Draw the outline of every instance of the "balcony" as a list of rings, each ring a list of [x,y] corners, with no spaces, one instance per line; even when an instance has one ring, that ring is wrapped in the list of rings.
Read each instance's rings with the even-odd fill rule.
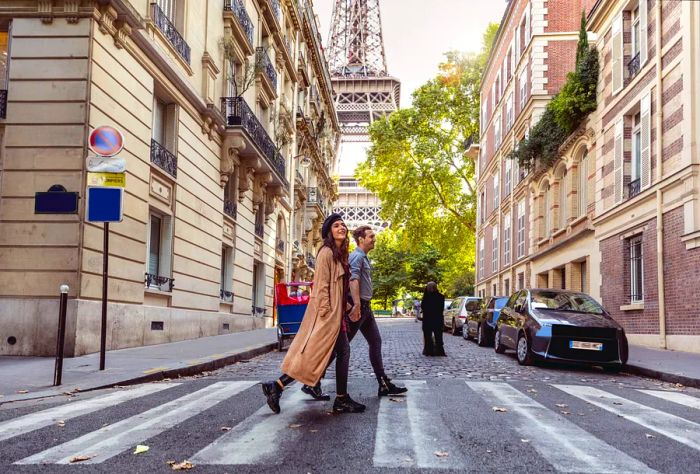
[[[174,279],[149,273],[145,273],[144,283],[146,288],[156,289],[162,291],[172,292],[174,285]],[[162,288],[165,286],[167,289]]]
[[[309,96],[311,104],[316,110],[319,115],[320,115],[321,111],[319,91],[317,87],[315,86],[311,86]]]
[[[4,119],[6,118],[7,96],[7,90],[0,90],[0,119]]]
[[[234,295],[231,291],[223,290],[225,289],[220,289],[220,299],[225,302],[232,303]]]
[[[641,181],[639,178],[632,181],[628,184],[628,199],[632,199],[633,198],[639,194],[641,190]]]
[[[152,13],[154,23],[159,30],[187,64],[190,65],[190,48],[171,21],[156,3],[152,3],[153,12]]]
[[[297,69],[299,74],[307,86],[310,84],[310,77],[308,73],[308,68],[304,54],[301,52],[299,52],[299,57]]]
[[[150,161],[169,174],[174,178],[177,178],[177,157],[154,139],[151,139]]]
[[[639,52],[627,63],[628,75],[628,79],[630,80],[639,73],[640,69],[640,54]]]
[[[225,25],[230,27],[236,40],[241,46],[245,55],[249,55],[254,52],[253,48],[254,26],[252,21],[246,10],[242,0],[225,0],[224,5],[224,15]]]
[[[260,223],[256,223],[255,226],[255,235],[260,238],[263,238],[264,236],[264,224]]]
[[[277,242],[276,247],[276,251],[281,254],[284,254],[286,245],[285,241],[281,239],[278,239]]]
[[[286,176],[286,165],[285,160],[279,152],[265,129],[242,97],[223,97],[221,101],[221,109],[224,114],[227,131],[244,139],[246,146],[238,152],[243,158],[262,158],[262,167],[272,172],[273,180],[286,189],[289,185]]]
[[[329,210],[325,200],[318,187],[307,187],[307,206],[314,209],[320,219],[324,219],[329,213]]]
[[[263,85],[271,98],[277,98],[277,73],[267,53],[266,48],[258,47],[256,50],[256,70],[257,74],[261,75],[263,80]]]
[[[236,218],[237,220],[237,204],[231,200],[225,199],[224,202],[224,213],[228,216],[235,220]]]

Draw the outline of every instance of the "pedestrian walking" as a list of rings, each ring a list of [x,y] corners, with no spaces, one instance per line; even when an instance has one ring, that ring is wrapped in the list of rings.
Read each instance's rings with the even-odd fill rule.
[[[372,268],[368,258],[368,253],[374,248],[376,241],[376,235],[370,226],[361,226],[353,231],[353,237],[357,245],[356,249],[349,256],[350,274],[350,292],[353,303],[349,318],[348,338],[351,342],[359,330],[363,334],[369,346],[369,356],[372,367],[378,382],[378,396],[397,395],[407,392],[406,388],[393,384],[384,369],[381,350],[382,342],[381,337],[371,306],[371,300],[373,293],[371,274]]]
[[[431,281],[426,285],[426,289],[421,303],[421,307],[423,315],[422,328],[424,336],[424,344],[423,355],[428,356],[445,356],[443,341],[443,335],[444,317],[443,315],[445,300],[444,296],[438,291],[437,284]]]
[[[276,380],[262,383],[262,390],[267,399],[268,405],[274,413],[280,413],[280,398],[285,387],[296,380],[305,384],[305,388],[320,388],[319,382],[333,355],[336,361],[336,397],[333,407],[335,413],[355,413],[365,411],[365,405],[355,402],[347,393],[350,350],[348,335],[348,326],[344,317],[350,308],[348,301],[350,272],[348,262],[349,239],[347,227],[339,214],[332,214],[324,222],[322,228],[323,247],[318,252],[312,291],[307,308],[298,332],[289,348],[281,366],[283,375]]]

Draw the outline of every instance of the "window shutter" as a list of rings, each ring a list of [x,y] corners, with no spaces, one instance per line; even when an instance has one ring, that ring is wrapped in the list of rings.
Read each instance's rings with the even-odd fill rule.
[[[648,11],[647,0],[640,0],[639,5],[639,28],[640,36],[639,41],[640,49],[639,53],[640,57],[640,67],[645,64],[648,54]]]
[[[515,44],[514,53],[514,63],[516,66],[520,57],[520,30],[519,25],[515,27],[514,34],[514,46]],[[515,70],[514,73],[515,75]]]
[[[623,200],[624,192],[624,172],[623,149],[623,130],[624,130],[622,117],[620,118],[615,126],[614,149],[614,188],[615,204],[619,203]]]
[[[613,20],[612,27],[612,93],[615,94],[623,88],[623,46],[622,17],[621,13]]]
[[[510,46],[511,54],[511,75],[512,77],[515,73],[516,59],[516,54],[515,39],[514,37],[511,42],[511,48]]]
[[[526,47],[529,42],[531,37],[530,26],[530,18],[529,11],[526,11],[525,20],[525,43]]]
[[[641,125],[640,129],[641,133],[641,189],[647,188],[651,183],[651,171],[650,148],[650,132],[651,126],[650,113],[651,93],[649,92],[642,97],[640,105]]]

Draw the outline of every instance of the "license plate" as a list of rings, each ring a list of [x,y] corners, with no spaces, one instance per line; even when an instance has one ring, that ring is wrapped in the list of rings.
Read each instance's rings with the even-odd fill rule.
[[[603,343],[592,342],[578,341],[570,340],[569,347],[573,349],[591,350],[598,351],[603,351]]]

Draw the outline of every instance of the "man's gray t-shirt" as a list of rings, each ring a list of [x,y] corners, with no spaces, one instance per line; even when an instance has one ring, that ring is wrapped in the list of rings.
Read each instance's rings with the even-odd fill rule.
[[[373,290],[372,286],[371,273],[372,268],[366,253],[358,247],[349,255],[349,264],[351,272],[350,280],[358,280],[360,284],[360,298],[363,300],[371,300],[373,295]]]

